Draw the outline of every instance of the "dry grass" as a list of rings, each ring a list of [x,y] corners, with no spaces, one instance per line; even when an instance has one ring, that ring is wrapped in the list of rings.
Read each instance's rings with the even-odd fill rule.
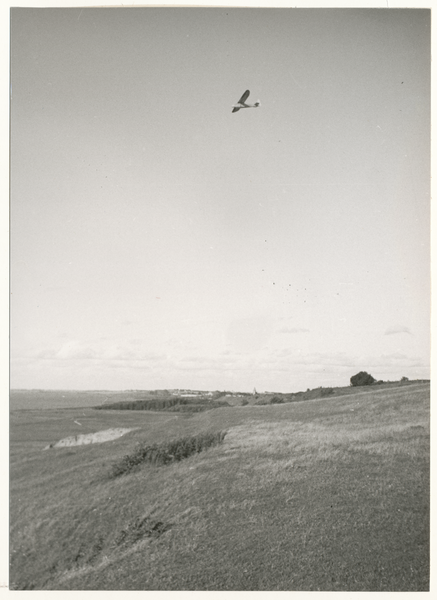
[[[189,417],[149,414],[131,419],[129,413],[101,416],[100,423],[90,409],[80,416],[82,425],[98,431],[118,421],[118,426],[137,425],[139,429],[118,440],[101,445],[41,452],[56,430],[60,438],[70,434],[74,411],[13,415],[11,434],[11,585],[14,589],[199,590],[317,590],[416,591],[429,589],[429,386],[422,385],[336,398],[270,406],[225,408]],[[222,444],[161,469],[151,464],[111,481],[106,475],[113,462],[134,451],[136,443],[156,444],[213,430],[229,430]]]

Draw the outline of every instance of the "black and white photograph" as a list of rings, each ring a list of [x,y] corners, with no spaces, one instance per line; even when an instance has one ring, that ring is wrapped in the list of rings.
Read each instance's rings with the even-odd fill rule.
[[[9,591],[430,592],[431,84],[431,8],[323,8],[247,6],[56,6],[10,7],[9,219]]]

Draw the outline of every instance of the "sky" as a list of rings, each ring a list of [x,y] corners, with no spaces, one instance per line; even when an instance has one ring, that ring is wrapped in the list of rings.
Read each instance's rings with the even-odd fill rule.
[[[11,12],[10,273],[10,384],[12,388],[73,389],[193,389],[292,392],[320,386],[348,385],[351,376],[363,370],[382,380],[430,378],[430,10],[213,8],[77,8],[13,8]],[[261,107],[232,113],[232,106],[248,88],[250,101],[260,100]]]

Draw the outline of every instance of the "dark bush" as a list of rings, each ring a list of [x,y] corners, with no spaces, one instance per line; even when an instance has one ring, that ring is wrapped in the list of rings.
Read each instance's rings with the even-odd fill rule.
[[[334,393],[334,389],[330,387],[328,388],[322,388],[321,391],[321,397],[326,397]]]
[[[375,381],[375,380],[371,375],[366,372],[359,372],[359,373],[355,375],[350,378],[350,382],[352,386],[363,386],[372,385]]]
[[[172,462],[183,460],[191,455],[202,451],[209,447],[217,445],[221,443],[226,435],[225,431],[210,432],[187,437],[152,445],[139,444],[137,448],[132,454],[126,455],[120,460],[113,464],[112,469],[112,477],[116,477],[128,473],[137,466],[145,462],[157,465],[165,465]]]

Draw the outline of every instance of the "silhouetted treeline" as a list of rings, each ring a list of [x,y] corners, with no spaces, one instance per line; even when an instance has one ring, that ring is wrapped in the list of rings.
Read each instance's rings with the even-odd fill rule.
[[[229,403],[222,401],[214,401],[210,399],[201,398],[197,398],[169,397],[171,398],[131,401],[125,401],[93,407],[97,409],[114,410],[140,410],[165,411],[198,412],[219,407],[230,406]]]

